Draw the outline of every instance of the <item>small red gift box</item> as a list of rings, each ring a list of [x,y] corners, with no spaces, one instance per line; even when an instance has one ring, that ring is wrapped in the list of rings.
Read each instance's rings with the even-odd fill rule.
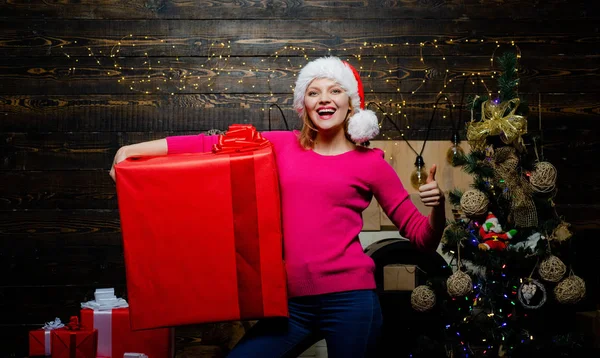
[[[64,326],[59,318],[57,318],[53,321],[47,322],[41,329],[33,330],[29,332],[29,356],[51,356],[51,331],[59,329],[65,329]]]
[[[51,353],[51,345],[50,341],[51,335],[51,330],[37,329],[35,330],[29,331],[29,356],[49,356]]]
[[[52,358],[96,358],[98,331],[95,329],[89,329],[79,325],[77,316],[73,316],[70,323],[66,329],[62,330],[53,330],[51,334]]]
[[[85,308],[81,310],[81,321],[83,326],[93,328],[98,330],[98,345],[97,356],[104,358],[122,358],[125,353],[131,352],[142,353],[151,358],[164,358],[172,356],[172,330],[167,328],[161,329],[146,330],[133,332],[130,327],[130,317],[128,308],[117,308],[110,310],[102,311]]]
[[[64,329],[62,324],[60,324],[60,321],[57,317],[56,321],[48,322],[42,329],[33,330],[29,332],[29,356],[50,356],[52,351],[51,350],[51,331],[58,329]],[[54,323],[56,322],[56,326]]]
[[[272,145],[250,126],[231,126],[212,153],[180,154],[123,161],[116,166],[117,188],[123,238],[131,321],[133,330],[199,323],[287,316],[287,293],[282,248],[280,201],[277,170]]]

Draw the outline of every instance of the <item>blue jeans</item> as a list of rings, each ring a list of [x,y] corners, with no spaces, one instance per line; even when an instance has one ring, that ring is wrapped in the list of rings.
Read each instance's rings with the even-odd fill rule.
[[[248,358],[252,357],[269,358],[288,358],[297,357],[319,340],[325,339],[327,346],[328,358],[358,358],[373,357],[377,341],[380,335],[382,323],[382,317],[380,305],[377,295],[373,290],[357,290],[322,295],[291,298],[289,302],[289,318],[271,318],[261,320],[252,327],[229,354],[227,358]]]

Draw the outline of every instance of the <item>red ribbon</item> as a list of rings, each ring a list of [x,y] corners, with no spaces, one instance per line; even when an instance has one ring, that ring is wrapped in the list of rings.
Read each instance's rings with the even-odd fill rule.
[[[66,328],[70,330],[75,331],[81,330],[81,326],[80,326],[78,317],[76,316],[71,316],[70,319],[69,323],[66,326]]]
[[[72,358],[76,358],[77,356],[77,340],[76,342],[77,335],[75,332],[71,332],[69,335],[69,357]],[[69,322],[66,326],[67,329],[71,331],[79,331],[82,328],[79,323],[79,318],[76,316],[71,316]]]
[[[241,318],[250,319],[264,316],[263,308],[262,285],[260,270],[260,252],[258,222],[258,206],[255,179],[255,168],[252,151],[270,147],[270,142],[259,133],[254,126],[237,124],[230,126],[227,132],[223,135],[219,136],[218,143],[213,146],[212,152],[216,154],[226,154],[230,156],[232,204],[234,224],[234,235],[236,254],[236,270],[238,289],[238,302]]]
[[[243,153],[230,154],[232,203],[234,226],[234,238],[236,254],[236,270],[238,289],[238,302],[241,318],[259,318],[264,315],[263,308],[262,286],[260,256],[260,238],[258,224],[258,205],[255,181],[255,167],[253,157],[248,158],[249,154]]]
[[[70,358],[76,358],[77,356],[77,345],[76,338],[77,338],[75,333],[70,333]]]
[[[235,124],[230,126],[228,130],[224,135],[220,135],[218,139],[218,143],[213,146],[212,152],[216,154],[226,154],[246,152],[264,148],[270,145],[270,142],[261,135],[254,126],[250,125]]]

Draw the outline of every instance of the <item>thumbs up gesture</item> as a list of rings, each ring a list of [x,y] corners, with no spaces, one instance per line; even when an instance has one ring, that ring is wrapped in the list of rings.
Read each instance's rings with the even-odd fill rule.
[[[419,193],[421,200],[424,204],[426,206],[434,207],[439,206],[444,203],[444,196],[442,191],[439,187],[435,179],[436,171],[437,167],[434,163],[430,170],[425,184],[419,187]]]

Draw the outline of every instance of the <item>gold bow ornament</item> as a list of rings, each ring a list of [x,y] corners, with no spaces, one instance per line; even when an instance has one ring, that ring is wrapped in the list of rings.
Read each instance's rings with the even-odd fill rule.
[[[506,144],[512,144],[520,151],[524,148],[522,136],[527,133],[527,122],[526,117],[515,114],[520,102],[520,98],[513,98],[513,99],[497,104],[490,100],[482,102],[482,120],[478,122],[472,121],[468,124],[467,131],[467,138],[471,147],[475,149],[482,150],[486,148],[486,138],[492,136],[499,135],[501,140]]]

